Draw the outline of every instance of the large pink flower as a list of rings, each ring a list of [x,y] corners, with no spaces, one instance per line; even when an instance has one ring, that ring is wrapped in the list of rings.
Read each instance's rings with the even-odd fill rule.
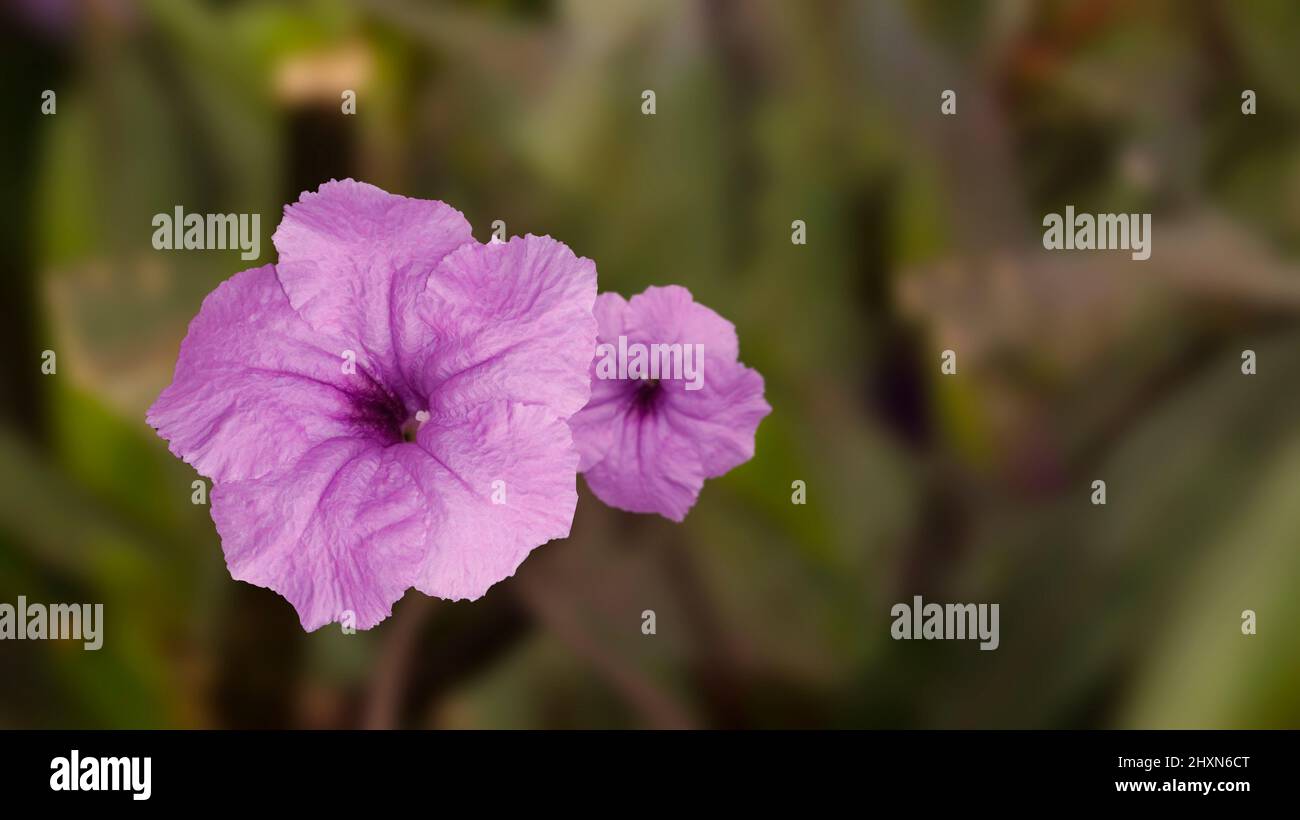
[[[580,467],[592,492],[608,505],[633,512],[658,513],[680,523],[694,504],[705,479],[722,475],[753,457],[755,430],[771,409],[765,400],[762,375],[738,362],[738,342],[734,325],[710,309],[693,301],[690,291],[680,286],[652,287],[628,301],[616,293],[600,293],[595,304],[599,344],[618,349],[640,348],[653,353],[653,345],[703,350],[703,365],[697,385],[685,378],[603,377],[600,354],[591,362],[592,394],[587,406],[569,421],[581,458]]]
[[[177,455],[214,480],[212,511],[232,577],[272,589],[291,601],[308,631],[352,614],[359,629],[382,621],[409,586],[442,598],[475,598],[511,574],[534,547],[569,533],[576,502],[575,475],[578,460],[566,420],[587,402],[594,337],[595,266],[551,238],[530,236],[492,245],[477,244],[462,213],[442,203],[390,195],[375,187],[349,180],[328,183],[288,208],[274,238],[280,262],[238,273],[206,298],[181,347],[173,382],[148,411],[147,419]]]

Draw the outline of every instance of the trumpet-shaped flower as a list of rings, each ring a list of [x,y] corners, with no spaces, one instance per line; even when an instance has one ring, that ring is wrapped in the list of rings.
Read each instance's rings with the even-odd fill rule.
[[[289,207],[274,237],[279,262],[239,273],[207,296],[181,347],[173,380],[149,410],[146,418],[179,457],[213,480],[212,511],[232,577],[274,590],[293,603],[306,630],[350,618],[363,630],[383,620],[409,587],[446,599],[476,598],[515,570],[534,547],[569,533],[576,502],[575,475],[578,459],[566,420],[587,403],[594,338],[595,265],[551,238],[529,236],[487,246],[474,241],[464,215],[444,203],[396,196],[350,180],[327,183]]]

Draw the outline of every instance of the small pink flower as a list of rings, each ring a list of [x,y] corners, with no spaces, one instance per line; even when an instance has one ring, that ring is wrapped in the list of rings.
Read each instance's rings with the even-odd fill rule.
[[[702,383],[694,386],[683,378],[605,378],[598,372],[602,357],[596,356],[591,365],[592,386],[590,402],[569,421],[581,458],[579,467],[593,493],[608,505],[633,512],[658,513],[680,523],[696,501],[705,479],[722,475],[753,457],[755,430],[771,409],[765,400],[762,375],[738,362],[738,343],[734,325],[710,309],[694,302],[690,291],[680,286],[652,287],[628,301],[613,292],[598,295],[595,308],[599,344],[624,347],[662,345],[703,346]]]
[[[446,599],[476,598],[513,573],[534,547],[569,534],[576,502],[576,455],[566,421],[589,397],[588,369],[594,343],[595,266],[550,238],[529,236],[491,245],[475,243],[463,214],[440,202],[404,198],[360,182],[329,182],[288,208],[274,238],[280,262],[236,274],[206,298],[181,347],[173,382],[149,410],[146,418],[179,457],[213,480],[212,511],[232,577],[275,590],[293,604],[308,631],[352,614],[362,630],[379,623],[409,587]]]

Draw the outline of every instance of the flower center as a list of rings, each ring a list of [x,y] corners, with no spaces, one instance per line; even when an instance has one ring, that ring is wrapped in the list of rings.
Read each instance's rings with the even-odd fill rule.
[[[401,426],[401,433],[403,441],[408,442],[415,442],[420,428],[430,418],[430,414],[424,410],[418,411]]]
[[[653,409],[661,390],[660,379],[650,378],[643,380],[641,384],[636,387],[634,401],[638,408],[645,412]]]

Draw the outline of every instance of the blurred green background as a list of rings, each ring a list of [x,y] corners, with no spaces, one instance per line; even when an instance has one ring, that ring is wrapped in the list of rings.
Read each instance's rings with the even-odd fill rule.
[[[15,0],[0,12],[2,391],[0,455],[0,601],[103,602],[107,622],[100,652],[69,642],[0,642],[0,727],[1300,727],[1300,23],[1297,2],[818,2],[647,0],[197,2],[193,0]],[[232,251],[153,251],[154,213],[260,212],[264,264],[282,206],[328,179],[349,176],[463,209],[483,241],[498,218],[512,234],[552,234],[597,263],[602,291],[679,283],[738,325],[742,359],[765,375],[772,414],[758,430],[756,458],[707,486],[684,525],[607,509],[583,488],[571,539],[545,545],[479,602],[450,604],[410,592],[378,629],[347,637],[335,625],[304,635],[290,605],[271,592],[230,580],[207,507],[191,504],[192,473],[143,422],[145,409],[170,378],[178,346],[205,293],[249,263]],[[1040,219],[1070,203],[1081,211],[1154,213],[1153,256],[1044,252]],[[890,606],[918,594],[931,601],[1000,603],[1001,645],[890,640]],[[957,117],[939,116],[942,90],[958,92]],[[943,349],[958,351],[958,375],[939,375]],[[58,375],[40,374],[42,350],[58,352]],[[1244,348],[1258,352],[1258,375],[1240,374]],[[1258,635],[1242,636],[1242,610],[1258,612]],[[357,91],[357,115],[340,113],[341,90]],[[1096,478],[1108,481],[1108,505],[1089,503]],[[1258,114],[1241,114],[1241,90],[1257,92]],[[42,90],[57,91],[57,114],[40,114]],[[644,609],[657,612],[657,635],[640,633]],[[791,504],[792,481],[806,481],[807,505]],[[807,222],[807,245],[791,244],[794,219]],[[657,113],[641,114],[643,90],[655,90]]]

